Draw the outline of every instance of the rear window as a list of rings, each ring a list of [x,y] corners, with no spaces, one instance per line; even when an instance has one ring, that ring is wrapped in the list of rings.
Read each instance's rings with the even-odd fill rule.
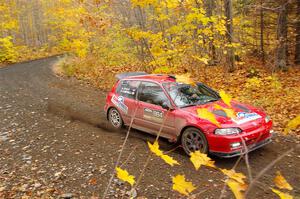
[[[117,93],[122,96],[128,98],[132,99],[136,99],[137,90],[140,82],[135,80],[121,80],[121,81],[118,86],[116,92]]]

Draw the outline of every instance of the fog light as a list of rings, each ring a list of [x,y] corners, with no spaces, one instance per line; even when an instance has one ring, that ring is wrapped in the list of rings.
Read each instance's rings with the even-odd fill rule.
[[[265,119],[265,123],[267,123],[271,120],[270,116],[266,116]]]
[[[236,143],[231,143],[231,148],[237,148],[241,146],[241,143],[239,142],[234,142]]]

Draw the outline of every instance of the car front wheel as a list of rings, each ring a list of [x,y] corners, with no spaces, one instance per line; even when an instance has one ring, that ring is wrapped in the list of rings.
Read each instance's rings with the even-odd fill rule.
[[[188,127],[190,128],[185,129],[181,137],[181,143],[184,150],[189,156],[191,152],[199,151],[202,153],[207,153],[208,151],[208,144],[205,136],[199,129],[192,127]]]
[[[118,129],[122,128],[123,124],[123,121],[121,115],[117,109],[113,108],[112,107],[109,111],[108,116],[109,121],[114,128]]]

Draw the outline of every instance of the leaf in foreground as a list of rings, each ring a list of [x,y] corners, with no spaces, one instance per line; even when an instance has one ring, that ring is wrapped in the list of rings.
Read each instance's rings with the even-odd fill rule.
[[[221,169],[221,170],[225,175],[241,184],[245,184],[244,179],[247,177],[242,173],[237,173],[233,170]]]
[[[218,110],[223,110],[225,112],[227,117],[231,118],[235,118],[236,116],[236,114],[234,110],[233,109],[221,107],[220,105],[216,104],[215,103],[214,108]]]
[[[196,170],[198,170],[201,166],[202,165],[203,165],[215,168],[214,161],[211,160],[207,155],[207,154],[202,153],[199,151],[194,151],[196,152],[191,152],[190,155],[190,160],[193,164]]]
[[[152,144],[148,142],[148,144],[150,151],[151,151],[156,155],[161,158],[168,164],[172,166],[174,166],[176,164],[180,165],[179,164],[176,160],[171,157],[171,156],[163,154],[163,150],[162,152],[159,148],[159,145],[157,141],[156,141]]]
[[[290,194],[282,192],[276,189],[273,189],[272,187],[272,191],[277,194],[280,198],[281,199],[293,199],[293,195],[292,197]]]
[[[236,116],[236,112],[235,114],[234,110],[226,108],[223,108],[224,112],[226,113],[227,117],[231,118],[235,118]]]
[[[132,187],[135,182],[135,177],[133,175],[129,175],[129,173],[125,170],[121,169],[120,167],[116,167],[117,175],[118,178],[123,181],[128,182]]]
[[[175,164],[179,165],[179,163],[174,159],[170,156],[166,155],[161,155],[163,156],[160,156],[166,163],[172,166],[176,165]]]
[[[205,108],[199,108],[198,107],[197,112],[198,117],[209,121],[219,127],[220,127],[220,125],[218,121],[216,119],[214,114],[209,111]]]
[[[231,103],[232,97],[224,92],[222,89],[219,93],[221,98],[225,104],[229,106],[230,107],[231,107]]]
[[[172,178],[173,184],[173,190],[175,190],[182,194],[186,195],[186,196],[194,190],[197,188],[191,183],[193,182],[189,182],[185,180],[185,176],[183,175],[178,175]]]
[[[163,153],[159,148],[159,145],[157,141],[155,141],[152,145],[150,142],[146,142],[148,143],[148,146],[150,150],[151,151],[156,155],[160,157],[161,155],[162,157]]]
[[[277,171],[277,174],[275,178],[274,177],[274,182],[277,187],[281,189],[285,189],[290,190],[294,189],[292,187],[286,180],[282,175],[280,171]]]
[[[245,191],[247,187],[246,184],[243,184],[234,180],[230,179],[229,178],[226,182],[226,183],[233,193],[236,199],[243,199],[245,198],[244,194],[244,190]]]

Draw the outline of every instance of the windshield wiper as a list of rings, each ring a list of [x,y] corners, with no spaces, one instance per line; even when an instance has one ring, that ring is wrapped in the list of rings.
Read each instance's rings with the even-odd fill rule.
[[[205,103],[217,101],[220,99],[212,99],[205,102]]]
[[[198,104],[190,104],[188,105],[182,106],[179,108],[184,108],[194,106]]]

